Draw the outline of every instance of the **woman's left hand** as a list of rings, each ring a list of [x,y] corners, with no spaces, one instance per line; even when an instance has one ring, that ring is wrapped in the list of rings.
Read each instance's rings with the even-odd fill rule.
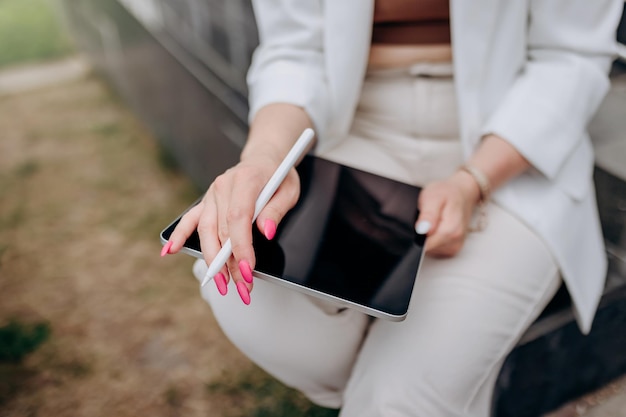
[[[469,227],[473,211],[480,198],[480,189],[472,176],[463,171],[458,171],[447,179],[429,184],[422,189],[418,202],[420,213],[415,229],[420,233],[428,235],[425,248],[427,254],[440,257],[448,257],[456,255],[463,246]]]

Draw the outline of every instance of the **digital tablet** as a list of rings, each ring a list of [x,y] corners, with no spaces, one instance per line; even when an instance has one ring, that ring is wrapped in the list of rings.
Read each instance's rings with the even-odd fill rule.
[[[301,195],[296,205],[279,224],[274,239],[269,241],[253,226],[253,241],[256,257],[254,276],[329,301],[338,305],[356,309],[372,316],[399,322],[406,317],[415,282],[424,253],[425,236],[416,234],[414,227],[418,215],[417,202],[420,188],[317,157],[308,155],[297,167],[301,183]],[[186,242],[182,252],[202,259],[198,234],[194,233]],[[182,214],[161,232],[161,243],[166,244]]]

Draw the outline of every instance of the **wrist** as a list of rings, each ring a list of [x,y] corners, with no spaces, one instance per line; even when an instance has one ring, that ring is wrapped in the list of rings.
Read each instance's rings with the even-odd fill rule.
[[[459,169],[453,175],[451,179],[461,190],[466,199],[473,204],[477,204],[481,201],[481,197],[480,188],[477,183],[475,179],[467,172]]]
[[[468,164],[464,164],[459,167],[458,172],[462,174],[467,174],[465,176],[471,178],[475,185],[478,190],[478,202],[485,203],[489,201],[491,193],[492,188],[491,183],[488,176],[481,170],[473,165]]]
[[[478,205],[478,216],[474,224],[469,227],[469,231],[482,231],[486,226],[487,222],[486,205],[489,201],[491,192],[491,183],[488,177],[483,171],[472,165],[466,164],[460,166],[457,175],[459,175],[473,183],[473,202]]]
[[[277,147],[270,144],[258,144],[260,145],[248,144],[242,151],[240,155],[240,161],[244,162],[245,161],[252,160],[254,161],[265,160],[269,161],[274,165],[278,166],[288,151],[283,152]]]

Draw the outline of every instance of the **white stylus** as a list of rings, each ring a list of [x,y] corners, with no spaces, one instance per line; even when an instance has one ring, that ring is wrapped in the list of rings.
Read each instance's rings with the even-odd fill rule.
[[[303,132],[278,167],[260,193],[256,201],[254,214],[252,220],[253,224],[259,213],[266,205],[283,181],[291,169],[298,161],[307,150],[314,136],[314,131],[308,127]],[[202,287],[211,280],[223,267],[232,254],[232,247],[231,240],[228,239],[210,264],[207,272],[201,284]]]

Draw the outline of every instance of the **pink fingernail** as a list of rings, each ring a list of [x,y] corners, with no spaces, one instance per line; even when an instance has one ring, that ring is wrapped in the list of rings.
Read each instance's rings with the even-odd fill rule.
[[[265,237],[269,240],[271,240],[275,237],[276,233],[276,224],[273,220],[269,219],[267,219],[264,224],[264,233]]]
[[[236,286],[239,294],[244,304],[249,305],[251,300],[249,291],[245,284],[246,283],[239,281]]]
[[[225,276],[221,273],[217,273],[214,278],[217,288],[219,292],[222,296],[226,295],[228,290],[226,281]]]
[[[163,257],[167,255],[173,243],[173,241],[168,241],[163,247],[161,251],[160,256]]]
[[[252,271],[249,265],[246,261],[243,260],[239,262],[239,266],[240,272],[247,283],[252,283],[253,278]]]

